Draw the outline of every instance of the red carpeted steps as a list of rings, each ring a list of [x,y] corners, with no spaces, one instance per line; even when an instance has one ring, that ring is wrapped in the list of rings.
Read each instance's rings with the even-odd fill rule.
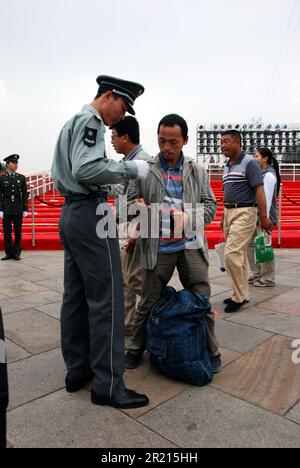
[[[59,238],[58,229],[58,223],[61,211],[61,207],[57,206],[48,206],[35,199],[34,203],[35,241],[35,247],[32,246],[32,221],[31,214],[23,221],[23,250],[58,250],[62,249]],[[300,182],[283,182],[283,196],[281,248],[300,248]],[[212,186],[218,202],[218,210],[215,219],[206,229],[206,233],[210,249],[215,247],[213,246],[222,240],[222,233],[220,230],[220,222],[222,217],[223,205],[223,195],[221,183],[213,181]],[[51,191],[45,195],[44,202],[55,204],[63,204],[63,198]],[[278,229],[276,228],[273,234],[274,247],[278,247]],[[1,223],[0,230],[0,247],[3,251],[3,232]],[[296,202],[297,205],[291,202]]]

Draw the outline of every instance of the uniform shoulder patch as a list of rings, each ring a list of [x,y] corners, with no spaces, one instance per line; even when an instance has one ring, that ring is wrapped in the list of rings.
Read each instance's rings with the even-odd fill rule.
[[[85,127],[84,135],[83,137],[83,141],[86,146],[91,147],[95,146],[96,142],[97,133],[97,129],[92,128],[88,127]]]

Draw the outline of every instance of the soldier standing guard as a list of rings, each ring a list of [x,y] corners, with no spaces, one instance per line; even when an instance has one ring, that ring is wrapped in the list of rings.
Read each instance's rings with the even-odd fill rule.
[[[16,172],[18,165],[19,155],[13,154],[4,159],[6,163],[5,172],[0,173],[0,217],[3,223],[5,255],[1,260],[7,260],[11,259],[20,260],[21,250],[21,243],[22,223],[23,217],[28,216],[28,196],[25,176]],[[13,223],[15,240],[13,245],[12,238],[12,225]]]

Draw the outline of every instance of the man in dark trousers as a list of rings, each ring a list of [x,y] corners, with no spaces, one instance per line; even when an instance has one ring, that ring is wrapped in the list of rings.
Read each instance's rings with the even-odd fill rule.
[[[6,448],[6,409],[8,405],[8,388],[7,371],[6,358],[4,337],[4,333],[2,319],[2,313],[0,307],[0,448]]]
[[[113,234],[109,231],[99,232],[98,227],[106,212],[109,226],[116,223],[107,201],[107,184],[125,184],[133,178],[147,176],[149,169],[148,163],[142,160],[117,162],[107,158],[105,148],[105,126],[110,126],[124,118],[126,111],[134,114],[133,105],[136,98],[143,93],[144,89],[140,84],[104,75],[97,77],[98,91],[91,104],[87,105],[65,124],[59,136],[55,151],[51,172],[57,188],[65,198],[65,202],[59,224],[61,240],[65,251],[64,293],[61,315],[62,350],[67,369],[66,388],[67,392],[75,392],[81,389],[87,381],[92,380],[91,402],[98,405],[107,405],[119,408],[133,408],[147,405],[149,400],[146,396],[125,388],[123,377],[124,369],[124,312],[123,283],[120,258],[119,244],[116,234],[116,225]]]
[[[12,259],[19,260],[21,259],[21,243],[22,225],[23,217],[28,216],[28,196],[25,176],[16,172],[18,167],[19,155],[13,154],[4,159],[6,163],[5,172],[0,173],[0,217],[3,223],[5,255],[2,259],[4,261]],[[12,224],[14,227],[14,232],[15,240],[13,245],[12,238]]]

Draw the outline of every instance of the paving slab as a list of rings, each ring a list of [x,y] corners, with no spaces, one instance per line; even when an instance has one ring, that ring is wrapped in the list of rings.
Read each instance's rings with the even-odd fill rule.
[[[36,309],[47,314],[48,315],[53,317],[56,319],[60,320],[62,301],[60,301],[52,304],[48,304],[41,306],[36,307]]]
[[[162,436],[167,438],[182,447],[193,448],[222,448],[239,447],[243,448],[262,447],[270,448],[299,447],[300,433],[300,427],[292,422],[219,391],[210,386],[201,389],[191,388],[187,390],[174,399],[138,419],[143,424]]]
[[[260,307],[271,310],[277,312],[288,314],[300,317],[300,288],[292,288],[287,292],[261,303]],[[291,277],[291,283],[294,281]]]
[[[294,275],[297,271],[299,268],[299,264],[295,263],[278,260],[276,257],[275,262],[275,275],[285,275],[289,274],[294,276]]]
[[[1,306],[3,311],[4,315],[9,313],[21,311],[26,309],[38,306],[52,303],[57,302],[62,300],[62,294],[51,290],[47,290],[46,292],[41,292],[33,294],[29,294],[25,296],[18,298],[9,298],[2,300]]]
[[[245,326],[233,323],[221,319],[217,319],[215,327],[216,335],[220,346],[221,346],[240,353],[245,353],[259,345],[266,340],[270,339],[273,335],[270,333]]]
[[[296,404],[294,408],[293,408],[287,413],[285,417],[290,420],[300,425],[300,400],[299,403]],[[300,443],[299,444],[300,446]]]
[[[48,268],[47,271],[39,269],[40,270],[34,269],[36,270],[32,273],[28,273],[23,275],[19,275],[18,277],[28,281],[35,282],[37,282],[60,277],[63,281],[63,269],[57,270],[57,268]]]
[[[238,359],[242,356],[242,354],[223,347],[219,347],[219,350],[221,354],[222,365],[222,369],[223,369],[230,364]]]
[[[211,286],[211,296],[215,296],[223,293],[226,292],[228,297],[231,296],[231,292],[232,290],[230,286],[222,285],[218,284],[214,282],[214,279],[212,279]]]
[[[52,290],[62,293],[64,292],[63,281],[63,277],[61,276],[57,276],[57,277],[41,281],[38,281],[35,283],[41,287],[45,287]]]
[[[64,363],[59,348],[52,351],[28,358],[8,365],[8,370],[10,398],[9,410],[34,400],[63,388],[65,384],[64,381],[66,372]]]
[[[111,408],[91,405],[88,388],[70,396],[64,391],[65,367],[59,348],[32,356],[24,348],[7,337],[11,405],[8,413],[9,425],[9,440],[12,446],[91,447],[131,447],[172,447],[231,446],[260,447],[299,446],[300,411],[299,382],[299,365],[291,364],[292,341],[298,338],[299,316],[261,306],[286,294],[291,304],[297,307],[297,297],[293,293],[299,289],[300,249],[288,251],[276,251],[277,288],[250,288],[251,303],[233,315],[224,314],[222,300],[230,296],[231,285],[227,275],[220,272],[215,252],[210,252],[210,275],[213,288],[214,308],[221,310],[216,320],[217,334],[221,347],[223,371],[215,376],[211,385],[204,388],[191,387],[183,383],[168,379],[153,371],[146,356],[142,367],[125,373],[126,385],[150,395],[150,406],[141,409],[121,411]],[[19,337],[27,339],[31,347],[41,336],[44,341],[45,318],[57,324],[53,336],[59,340],[59,321],[62,296],[63,272],[63,252],[33,252],[22,252],[22,262],[0,262],[0,280],[21,281],[32,283],[34,287],[46,288],[45,292],[28,293],[20,297],[8,297],[3,286],[0,296],[5,321],[15,315],[15,322],[11,321],[11,332],[18,331],[18,313],[34,313],[39,322],[41,330],[34,326],[32,337],[24,314]],[[170,283],[178,289],[182,288],[176,271]],[[276,338],[284,341],[272,342]],[[61,346],[58,340],[54,346]]]
[[[0,286],[1,290],[5,291],[5,295],[11,298],[19,297],[24,296],[30,294],[42,292],[46,292],[47,288],[42,285],[38,285],[32,282],[23,280],[17,277],[13,280],[9,277],[2,278],[0,280]]]
[[[171,448],[176,446],[172,443],[122,412],[113,408],[93,405],[90,401],[90,393],[84,390],[78,393],[69,395],[63,390],[30,403],[12,411],[8,415],[8,437],[11,443],[17,447],[36,448],[118,448],[136,447],[143,448]]]
[[[31,356],[31,354],[11,341],[7,339],[5,341],[6,346],[7,360],[8,364],[9,363],[15,362],[26,358]]]
[[[59,321],[41,312],[34,309],[29,309],[24,311],[18,312],[4,316],[4,325],[6,337],[32,354],[38,354],[56,348],[60,346],[60,326]]]
[[[187,388],[189,387],[189,385],[175,380],[171,380],[162,374],[156,371],[152,368],[146,355],[146,353],[143,358],[143,364],[134,370],[127,370],[124,377],[127,388],[133,389],[141,393],[146,393],[150,400],[150,404],[146,407],[123,411],[127,413],[132,417],[136,418],[147,412],[166,401],[175,397]]]
[[[0,267],[0,276],[1,278],[6,277],[18,277],[19,275],[23,275],[35,273],[37,270],[36,268],[29,266],[26,262],[26,264],[23,262],[10,261],[6,262],[1,262]]]
[[[225,368],[223,372],[216,376],[212,384],[213,387],[246,401],[254,404],[279,415],[283,415],[290,409],[300,400],[300,366],[293,363],[291,345],[292,340],[286,337],[279,336],[275,336],[256,348]]]
[[[246,313],[240,314],[236,316],[229,317],[227,321],[237,323],[273,333],[290,337],[300,338],[300,317],[297,317],[285,314],[274,312],[272,310],[268,310],[261,308],[253,307],[248,309]]]
[[[291,274],[286,273],[278,275],[276,275],[276,281],[282,285],[287,285],[295,287],[300,288],[300,269],[298,268],[294,270],[292,270],[294,271],[289,273]],[[292,275],[292,280],[291,278]]]

